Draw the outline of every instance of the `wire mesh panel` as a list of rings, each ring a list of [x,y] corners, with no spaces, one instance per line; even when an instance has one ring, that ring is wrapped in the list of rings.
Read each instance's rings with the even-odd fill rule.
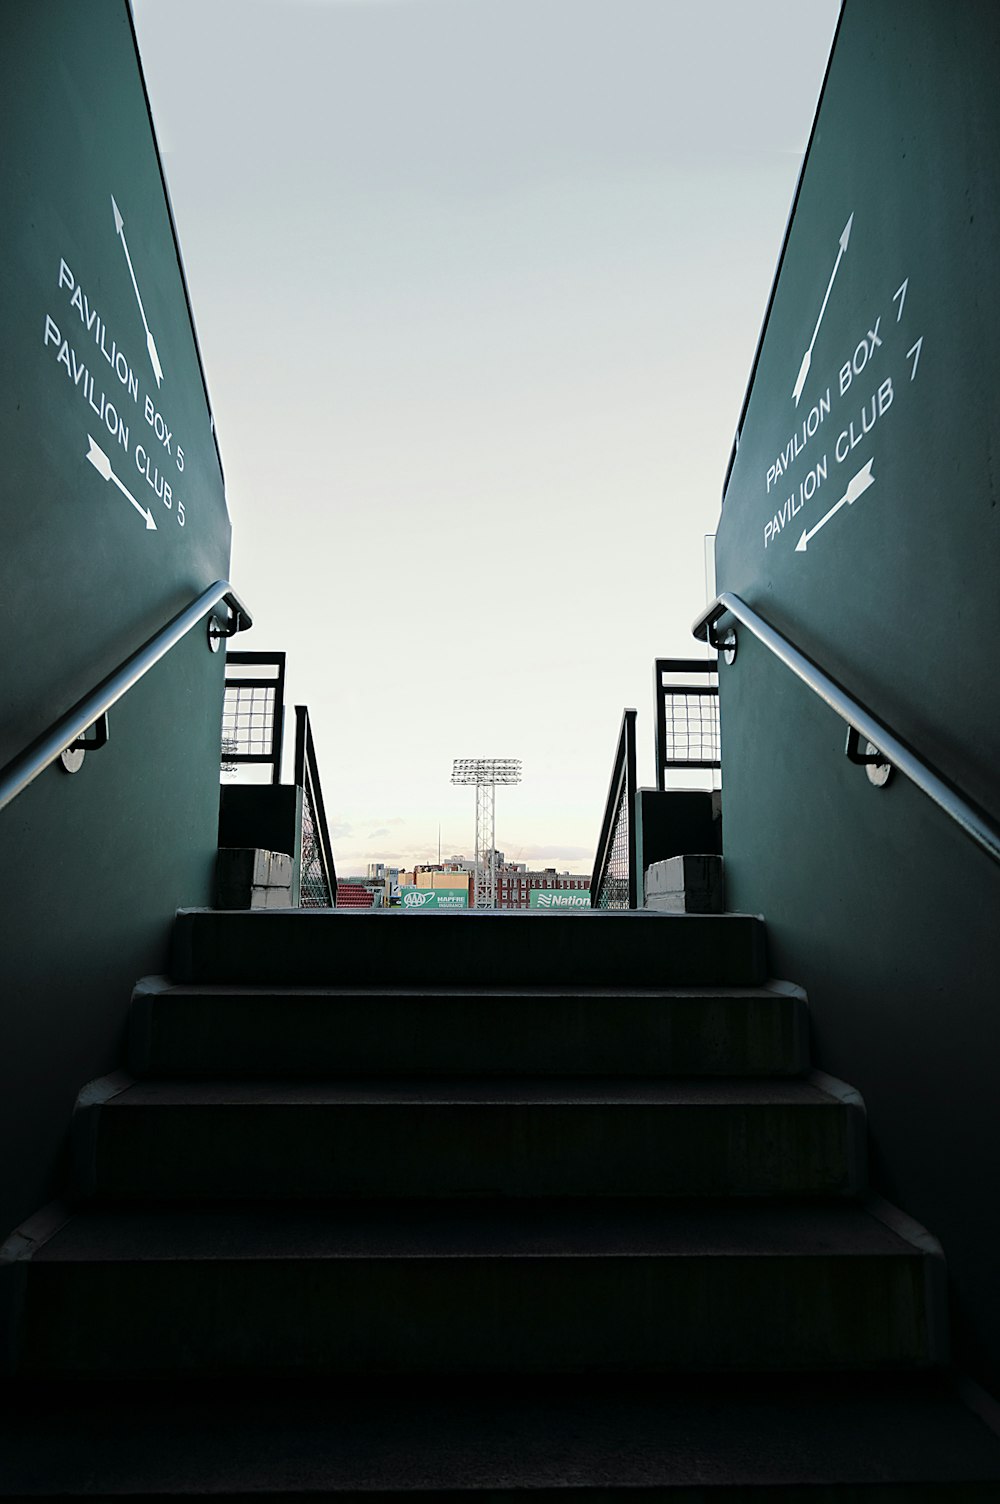
[[[656,705],[656,762],[657,788],[665,790],[667,769],[688,769],[717,770],[721,768],[721,748],[717,669],[714,660],[656,659],[654,669]]]
[[[245,765],[258,765],[252,769],[257,774],[270,772],[271,783],[279,783],[284,709],[285,654],[279,653],[232,652],[227,655],[222,727],[222,772],[231,777]]]
[[[269,756],[272,748],[275,708],[275,686],[253,683],[226,684],[223,714],[223,748],[230,756],[254,754]]]
[[[623,782],[606,863],[593,907],[601,909],[626,909],[630,908],[629,889],[630,862],[629,823],[629,812],[626,786]]]
[[[717,690],[698,689],[689,691],[667,686],[663,690],[666,752],[666,763],[718,766],[720,755],[719,716]]]

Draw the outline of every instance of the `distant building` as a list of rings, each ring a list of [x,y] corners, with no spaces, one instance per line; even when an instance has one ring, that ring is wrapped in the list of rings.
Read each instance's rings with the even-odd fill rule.
[[[532,907],[531,894],[533,890],[581,893],[589,891],[591,879],[589,875],[558,872],[553,868],[529,870],[524,863],[504,863],[497,867],[496,908],[501,909],[525,909]]]
[[[450,862],[439,864],[418,864],[410,871],[399,871],[397,875],[397,893],[401,886],[452,892],[460,892],[466,895],[469,907],[472,907],[473,895],[471,871]]]
[[[532,890],[589,893],[590,875],[559,872],[554,868],[528,869],[525,863],[507,862],[504,851],[496,850],[496,907],[504,909],[532,908],[531,895]],[[462,856],[454,856],[437,871],[452,871],[460,870],[472,876],[475,870],[475,862]],[[470,906],[473,900],[470,889]]]
[[[385,906],[389,906],[398,901],[401,870],[398,866],[393,866],[380,862],[375,862],[368,865],[367,885],[380,887],[382,894],[382,901]]]

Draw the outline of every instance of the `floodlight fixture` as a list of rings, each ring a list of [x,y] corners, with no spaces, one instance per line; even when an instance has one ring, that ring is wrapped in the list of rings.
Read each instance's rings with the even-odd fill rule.
[[[521,780],[521,759],[503,758],[464,758],[453,760],[452,783],[465,785],[492,784],[518,784]]]

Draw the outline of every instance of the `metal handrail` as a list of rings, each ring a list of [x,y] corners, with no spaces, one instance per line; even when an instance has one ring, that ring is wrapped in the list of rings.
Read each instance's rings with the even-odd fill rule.
[[[636,772],[636,726],[637,710],[627,707],[623,713],[606,803],[591,879],[591,907],[597,908],[610,858],[615,829],[624,804],[628,833],[628,909],[636,909],[638,895],[635,818]]]
[[[252,626],[252,617],[228,581],[218,580],[178,614],[7,765],[0,773],[0,810],[5,807],[99,719],[217,605],[224,602],[231,614],[228,623],[220,625],[216,636],[227,637]]]
[[[725,652],[726,644],[715,632],[716,623],[729,614],[744,626],[851,727],[874,745],[888,761],[930,798],[945,813],[952,818],[977,845],[995,860],[1000,862],[1000,831],[985,812],[967,798],[947,777],[933,769],[906,743],[806,655],[735,594],[723,592],[692,626],[693,636]]]

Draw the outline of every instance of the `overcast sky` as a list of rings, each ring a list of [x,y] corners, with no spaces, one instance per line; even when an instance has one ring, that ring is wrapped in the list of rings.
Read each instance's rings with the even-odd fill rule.
[[[339,873],[360,872],[370,859],[430,860],[442,849],[472,854],[475,796],[448,783],[455,756],[521,757],[523,785],[497,794],[497,841],[511,859],[590,871],[623,706],[639,709],[639,782],[652,783],[653,657],[697,653],[688,629],[704,602],[703,535],[715,531],[723,474],[839,10],[834,0],[132,0],[220,438],[235,538],[231,577],[256,617],[240,646],[289,652],[289,700],[309,704]]]

